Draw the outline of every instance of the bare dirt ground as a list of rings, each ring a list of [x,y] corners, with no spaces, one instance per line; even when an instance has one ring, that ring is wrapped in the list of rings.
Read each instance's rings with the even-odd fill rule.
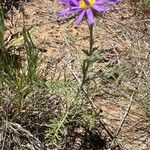
[[[58,19],[58,13],[62,6],[55,0],[32,0],[24,4],[24,17],[25,21],[23,22],[23,18],[21,12],[14,9],[15,14],[12,23],[7,21],[7,27],[12,33],[16,33],[21,30],[24,23],[27,28],[33,27],[33,32],[32,34],[33,40],[38,48],[40,48],[43,53],[45,58],[45,62],[54,60],[58,60],[62,63],[67,62],[71,65],[74,60],[76,67],[78,64],[77,59],[82,61],[83,54],[82,50],[88,48],[88,28],[85,21],[80,25],[73,24],[74,18],[69,19],[69,16],[62,20]],[[98,16],[95,31],[95,46],[104,49],[115,49],[115,56],[110,56],[111,51],[105,55],[109,55],[111,60],[118,63],[122,63],[129,60],[133,59],[136,64],[136,58],[144,58],[149,50],[150,46],[148,40],[150,33],[150,29],[149,18],[148,14],[143,15],[140,11],[135,13],[134,7],[132,7],[128,1],[124,1],[116,7],[112,9],[112,12],[104,14],[102,18]],[[148,126],[143,120],[144,115],[144,111],[142,111],[141,106],[136,103],[132,105],[130,112],[121,129],[118,136],[120,140],[128,150],[150,150],[150,140],[148,132]],[[108,98],[102,99],[97,96],[95,102],[96,106],[102,109],[105,121],[114,131],[117,131],[125,114],[129,104],[129,100],[111,100]],[[139,67],[143,66],[142,62],[139,62]],[[76,71],[78,75],[79,69],[77,66]],[[103,63],[99,65],[103,68]],[[12,30],[12,26],[16,26]]]

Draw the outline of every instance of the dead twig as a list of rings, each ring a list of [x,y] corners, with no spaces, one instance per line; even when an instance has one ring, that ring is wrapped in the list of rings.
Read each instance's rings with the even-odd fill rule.
[[[2,128],[5,130],[2,130],[0,134],[1,134],[0,140],[2,144],[2,148],[1,148],[2,150],[6,148],[7,147],[9,149],[11,145],[11,144],[15,144],[15,148],[17,149],[19,148],[21,150],[24,148],[22,147],[28,146],[26,147],[30,146],[30,149],[36,150],[40,150],[43,149],[43,145],[42,144],[35,136],[25,129],[20,125],[16,123],[6,121],[2,121],[4,122]],[[26,145],[24,145],[22,141],[23,139],[25,144],[26,142]],[[11,134],[12,138],[10,139],[9,135],[10,136]]]
[[[116,133],[116,136],[118,136],[125,121],[130,111],[132,105],[133,99],[133,93],[130,98],[130,101],[126,111],[121,122],[119,127]]]

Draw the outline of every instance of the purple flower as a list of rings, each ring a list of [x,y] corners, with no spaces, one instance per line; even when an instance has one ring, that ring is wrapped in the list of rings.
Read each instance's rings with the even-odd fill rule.
[[[64,5],[68,6],[68,8],[63,10],[60,12],[60,16],[62,17],[69,14],[74,13],[78,13],[78,16],[76,20],[77,24],[80,24],[84,17],[86,16],[89,24],[94,24],[94,15],[93,11],[104,12],[108,11],[111,9],[105,5],[103,4],[115,4],[119,1],[117,0],[60,0],[60,2]]]

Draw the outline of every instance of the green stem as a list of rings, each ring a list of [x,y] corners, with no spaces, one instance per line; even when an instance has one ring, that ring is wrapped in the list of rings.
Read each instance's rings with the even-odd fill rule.
[[[88,54],[90,57],[93,53],[93,48],[94,42],[93,29],[93,25],[89,25],[90,39],[89,38],[90,42],[89,40],[90,46],[90,48]]]
[[[90,45],[89,50],[87,53],[87,56],[91,56],[92,55],[94,51],[93,48],[94,42],[93,29],[93,25],[89,25],[89,30],[90,36],[89,43],[90,44],[89,47]],[[87,74],[90,66],[90,62],[85,60],[83,62],[82,73],[83,71],[83,77],[81,87],[84,85],[87,80]]]

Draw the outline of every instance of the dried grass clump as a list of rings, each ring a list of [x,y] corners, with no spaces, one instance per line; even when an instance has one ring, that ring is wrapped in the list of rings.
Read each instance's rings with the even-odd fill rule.
[[[39,150],[43,149],[42,143],[38,140],[35,136],[25,129],[20,125],[16,123],[5,121],[4,120],[0,129],[0,149],[3,150],[34,150]]]

